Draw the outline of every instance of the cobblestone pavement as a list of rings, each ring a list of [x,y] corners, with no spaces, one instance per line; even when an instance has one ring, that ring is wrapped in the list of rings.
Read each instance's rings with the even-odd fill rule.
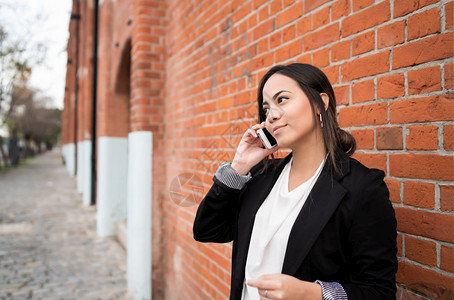
[[[56,152],[48,152],[0,175],[0,300],[7,299],[126,299],[126,253],[114,238],[97,238],[95,218],[96,214],[95,208],[82,205],[82,197],[77,193],[75,179],[70,176],[62,164],[60,155]]]

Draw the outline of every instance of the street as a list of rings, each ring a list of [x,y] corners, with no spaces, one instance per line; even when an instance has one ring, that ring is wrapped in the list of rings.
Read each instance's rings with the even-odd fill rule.
[[[96,235],[96,206],[83,206],[81,196],[77,191],[75,178],[71,177],[64,166],[59,152],[55,150],[27,160],[17,167],[0,174],[0,300],[5,299],[126,299],[126,254],[115,238],[101,238]]]

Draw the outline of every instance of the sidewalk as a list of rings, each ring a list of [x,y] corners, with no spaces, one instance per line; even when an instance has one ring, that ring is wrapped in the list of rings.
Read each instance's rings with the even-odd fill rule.
[[[77,193],[75,179],[70,176],[62,163],[60,155],[54,151],[29,160],[20,166],[0,175],[0,300],[11,299],[126,299],[126,253],[114,238],[97,238],[95,220],[96,208],[83,206],[81,196]]]

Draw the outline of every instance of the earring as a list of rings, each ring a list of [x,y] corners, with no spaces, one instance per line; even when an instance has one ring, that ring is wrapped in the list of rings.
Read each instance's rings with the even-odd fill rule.
[[[320,112],[319,117],[321,126],[323,129],[323,122],[321,113]]]

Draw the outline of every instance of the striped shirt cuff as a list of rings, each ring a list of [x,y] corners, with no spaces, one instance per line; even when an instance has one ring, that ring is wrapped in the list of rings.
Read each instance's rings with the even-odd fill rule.
[[[326,282],[318,280],[316,280],[315,283],[320,284],[322,289],[322,299],[325,300],[348,300],[347,294],[346,293],[341,284],[340,284],[336,282]]]
[[[226,162],[221,165],[218,169],[215,175],[216,178],[222,183],[229,187],[234,189],[241,190],[245,185],[251,178],[251,174],[250,172],[245,176],[240,175],[231,167],[231,163],[230,162]]]

